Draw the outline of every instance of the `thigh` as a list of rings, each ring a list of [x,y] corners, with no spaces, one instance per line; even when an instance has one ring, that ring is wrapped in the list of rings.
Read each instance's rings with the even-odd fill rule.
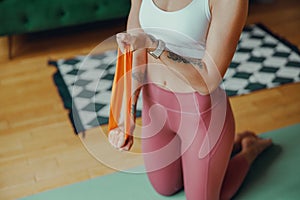
[[[186,150],[183,154],[182,159],[183,170],[184,178],[184,184],[186,195],[187,200],[196,200],[200,199],[205,200],[215,200],[219,199],[220,192],[224,177],[226,171],[232,148],[234,135],[234,123],[232,113],[229,104],[225,113],[226,117],[224,122],[218,122],[217,120],[211,119],[211,123],[223,123],[224,125],[220,133],[207,133],[207,124],[204,122],[206,119],[201,120],[197,128],[197,132],[190,146]],[[206,134],[214,134],[219,135],[217,142],[210,150],[208,154],[203,157],[199,156],[199,152],[204,144]]]
[[[156,104],[152,104],[144,101],[142,115],[143,113],[142,122],[143,120],[142,137],[142,151],[144,159],[144,162],[148,177],[155,190],[159,193],[163,195],[172,195],[183,187],[181,160],[180,150],[181,142],[178,136],[169,128],[167,118],[167,111],[163,107]]]
[[[163,195],[171,195],[182,189],[183,185],[182,168],[180,153],[180,141],[177,135],[172,135],[162,129],[161,132],[152,137],[147,139],[143,139],[142,144],[142,149],[144,160],[145,168],[149,179],[152,185],[157,192]],[[164,143],[166,145],[159,146]]]

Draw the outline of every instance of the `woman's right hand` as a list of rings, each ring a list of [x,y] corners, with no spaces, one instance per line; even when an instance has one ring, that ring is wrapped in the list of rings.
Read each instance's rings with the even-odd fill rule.
[[[128,151],[130,150],[133,144],[133,136],[129,135],[126,136],[124,132],[120,129],[118,128],[114,128],[116,129],[111,130],[108,135],[109,143],[110,141],[111,145],[117,149],[121,150]]]
[[[135,51],[140,49],[151,48],[156,48],[157,45],[156,42],[152,41],[149,35],[148,35],[144,32],[138,30],[134,31],[131,30],[131,32],[125,32],[119,33],[116,35],[116,39],[119,47],[122,53],[123,52],[124,53],[126,49],[129,49],[131,51]]]

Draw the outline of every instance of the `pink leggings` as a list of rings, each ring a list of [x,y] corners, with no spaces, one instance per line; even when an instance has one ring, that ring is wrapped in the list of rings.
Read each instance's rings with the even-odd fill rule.
[[[230,158],[233,145],[235,128],[234,119],[228,99],[224,91],[218,87],[212,94],[203,96],[198,93],[174,93],[168,90],[163,89],[153,84],[148,84],[143,87],[143,109],[142,149],[144,157],[145,166],[150,181],[156,191],[163,195],[169,196],[179,191],[184,188],[187,200],[206,200],[229,199],[235,194],[248,172],[249,166],[245,158],[239,155]]]

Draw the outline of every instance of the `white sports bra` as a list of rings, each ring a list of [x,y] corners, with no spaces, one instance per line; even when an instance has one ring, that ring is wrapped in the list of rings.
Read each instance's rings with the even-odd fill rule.
[[[151,0],[143,0],[140,8],[139,19],[141,27],[145,32],[152,35],[158,39],[162,40],[166,43],[166,47],[170,50],[180,55],[189,57],[198,58],[202,58],[204,54],[208,29],[210,22],[211,17],[210,13],[208,0],[192,0],[192,2],[185,7],[179,10],[175,11],[165,11],[161,9]]]

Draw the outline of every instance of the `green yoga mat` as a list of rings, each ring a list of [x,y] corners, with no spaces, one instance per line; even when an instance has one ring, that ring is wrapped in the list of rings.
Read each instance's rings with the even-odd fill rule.
[[[299,166],[300,168],[300,147],[298,149],[300,137],[300,124],[295,125],[262,134],[261,136],[267,138],[272,138],[274,142],[273,146],[265,151],[254,163],[242,186],[234,199],[239,200],[294,200],[299,199],[300,193]],[[183,191],[171,197],[164,197],[157,194],[151,186],[145,174],[136,174],[119,172],[108,175],[56,189],[48,191],[24,198],[22,200],[66,200],[70,199],[75,200],[147,200],[183,200],[186,198]]]

